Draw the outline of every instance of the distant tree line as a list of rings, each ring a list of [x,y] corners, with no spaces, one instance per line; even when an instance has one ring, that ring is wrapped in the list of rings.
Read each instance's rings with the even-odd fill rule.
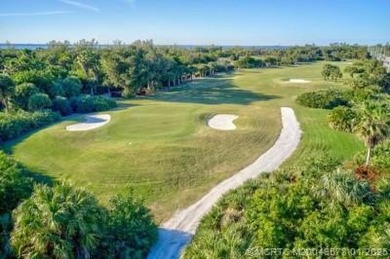
[[[45,124],[33,122],[33,117],[48,117],[40,120],[49,123],[60,119],[51,112],[66,116],[74,113],[81,113],[107,110],[116,106],[114,101],[98,95],[106,94],[116,97],[130,98],[139,95],[149,94],[159,90],[166,90],[199,77],[211,76],[219,72],[226,72],[242,68],[261,68],[295,64],[320,60],[329,60],[364,59],[369,57],[365,47],[342,44],[335,44],[325,47],[310,45],[298,47],[267,49],[247,48],[225,48],[214,46],[187,48],[175,46],[155,46],[152,41],[137,41],[131,44],[124,44],[119,41],[110,46],[102,47],[94,40],[82,40],[73,45],[66,41],[62,42],[53,41],[49,43],[47,49],[21,50],[10,48],[0,50],[0,107],[6,114],[0,116],[4,120],[0,121],[0,141],[16,137],[30,129],[43,126]],[[341,76],[332,72],[325,77],[336,80]],[[29,123],[24,119],[31,117]]]
[[[131,97],[137,94],[146,94],[159,89],[169,88],[176,85],[181,84],[194,78],[212,75],[217,72],[223,72],[230,71],[235,68],[256,68],[295,64],[320,60],[336,61],[351,59],[364,59],[369,58],[366,47],[346,44],[334,44],[324,47],[311,45],[271,49],[243,48],[224,48],[215,46],[186,48],[175,46],[155,46],[152,41],[137,41],[128,45],[118,41],[112,46],[100,47],[97,41],[82,40],[73,45],[68,42],[50,42],[47,49],[27,50],[6,49],[0,50],[0,74],[8,75],[16,86],[26,83],[32,84],[42,93],[46,94],[52,99],[59,95],[68,98],[82,94],[88,94],[92,95],[120,91],[124,97]]]

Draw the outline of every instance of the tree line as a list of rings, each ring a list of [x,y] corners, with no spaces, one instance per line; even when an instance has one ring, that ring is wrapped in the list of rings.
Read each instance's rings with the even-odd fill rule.
[[[183,83],[196,77],[201,77],[212,75],[217,72],[230,71],[236,68],[255,68],[288,65],[319,60],[336,61],[350,59],[363,59],[369,57],[366,47],[341,44],[335,44],[324,47],[311,45],[282,48],[225,48],[214,46],[187,48],[176,46],[155,46],[151,40],[143,41],[137,41],[131,44],[123,44],[120,40],[109,46],[101,47],[96,40],[82,40],[74,44],[53,41],[48,43],[47,49],[27,50],[6,49],[0,50],[0,74],[9,76],[16,85],[27,83],[34,84],[41,92],[46,94],[51,98],[58,96],[67,97],[79,94],[77,89],[83,93],[92,95],[110,92],[119,92],[125,97],[132,97],[136,94],[153,92],[157,89],[164,89]],[[3,103],[4,107],[8,103]],[[65,82],[61,81],[68,78]]]

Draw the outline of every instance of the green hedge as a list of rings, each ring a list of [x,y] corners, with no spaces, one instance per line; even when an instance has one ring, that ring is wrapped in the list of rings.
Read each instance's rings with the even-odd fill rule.
[[[53,103],[52,107],[53,111],[55,111],[59,112],[62,116],[66,116],[72,114],[72,108],[68,99],[64,97],[60,96],[58,96],[51,102]]]
[[[300,105],[311,108],[328,109],[332,109],[338,106],[348,106],[351,99],[352,98],[349,92],[341,90],[335,89],[330,89],[328,90],[321,90],[313,92],[309,92],[299,95],[296,101]]]
[[[86,113],[103,111],[111,109],[117,106],[115,101],[114,100],[99,96],[95,96],[83,95],[84,96],[74,97],[70,98],[70,104],[72,108],[73,111],[77,113]]]
[[[30,113],[22,111],[15,113],[0,113],[0,141],[4,141],[8,140],[13,139],[33,129],[42,127],[56,121],[60,120],[60,114],[47,110]]]

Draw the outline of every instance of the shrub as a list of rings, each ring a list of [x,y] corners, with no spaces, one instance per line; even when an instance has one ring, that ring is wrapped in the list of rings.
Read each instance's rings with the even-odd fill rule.
[[[105,258],[146,258],[149,251],[157,239],[157,226],[154,222],[150,210],[143,205],[143,201],[135,197],[132,192],[127,192],[129,193],[115,196],[111,199],[106,222],[107,232],[103,240],[99,255]]]
[[[94,105],[93,100],[91,96],[81,96],[77,97],[73,97],[70,99],[70,103],[72,108],[74,112],[79,113],[87,113],[94,112]]]
[[[347,107],[340,106],[335,108],[329,113],[328,118],[328,122],[331,128],[342,131],[349,132],[353,132],[355,131],[355,127],[359,124],[359,115],[354,109]]]
[[[9,258],[11,251],[9,244],[9,234],[12,228],[12,223],[10,214],[12,210],[16,208],[19,203],[24,199],[30,196],[32,189],[32,182],[30,178],[26,177],[24,169],[17,164],[14,160],[10,159],[7,155],[0,151],[0,258]]]
[[[342,78],[342,74],[340,68],[337,66],[330,64],[325,64],[321,73],[322,77],[323,75],[324,80],[328,80],[337,81],[337,80]]]
[[[31,113],[22,111],[15,113],[0,113],[0,140],[3,141],[12,139],[17,137],[26,132],[35,128],[38,128],[56,121],[60,118],[59,114],[49,111],[40,111]]]
[[[69,76],[62,80],[62,87],[64,92],[64,96],[68,98],[80,95],[82,84],[79,78],[74,76]]]
[[[262,257],[261,251],[263,248],[276,247],[290,250],[311,247],[317,248],[326,247],[346,247],[350,248],[375,247],[381,247],[388,239],[389,235],[384,231],[380,231],[388,222],[388,198],[390,187],[390,182],[385,178],[377,188],[372,188],[369,181],[357,179],[353,172],[340,169],[331,169],[334,163],[324,164],[317,159],[308,161],[306,166],[274,172],[268,176],[262,175],[256,180],[247,184],[223,197],[210,213],[203,218],[194,239],[186,249],[183,258],[255,258]],[[281,253],[280,258],[284,257]]]
[[[153,220],[150,210],[143,205],[143,201],[134,197],[132,193],[117,195],[110,200],[110,205],[107,210],[100,206],[94,196],[83,189],[75,187],[67,183],[60,183],[51,188],[44,185],[36,185],[33,194],[16,208],[13,213],[15,231],[11,232],[11,243],[17,257],[63,258],[146,258],[150,249],[157,239],[157,227]]]
[[[94,98],[95,110],[98,111],[103,111],[111,109],[116,107],[116,103],[114,100],[103,97],[99,97],[99,96]]]
[[[347,95],[345,91],[334,89],[327,90],[321,90],[313,92],[309,92],[299,95],[297,99],[297,103],[303,106],[311,108],[330,109],[339,106],[348,106],[350,100]]]
[[[62,80],[57,80],[53,82],[47,90],[48,95],[52,98],[55,98],[57,96],[63,96],[64,94],[64,92],[62,84]]]
[[[55,111],[59,112],[62,116],[66,116],[72,114],[72,108],[67,98],[61,96],[57,96],[53,101],[52,107],[53,111]]]
[[[31,194],[32,190],[32,183],[31,179],[27,177],[24,173],[24,169],[15,161],[7,156],[3,151],[0,151],[0,215],[7,213],[16,208],[19,203],[22,199],[27,198]]]
[[[0,101],[6,111],[9,111],[10,110],[9,103],[11,97],[14,93],[14,82],[9,76],[4,74],[0,74]]]
[[[39,93],[31,96],[28,101],[28,109],[31,111],[36,111],[43,110],[43,109],[51,107],[52,103],[48,95],[46,94]]]
[[[39,93],[39,89],[32,83],[22,83],[24,84],[17,85],[15,88],[15,92],[12,99],[13,99],[13,103],[20,108],[26,110],[28,110],[28,105],[29,99],[32,95],[37,94]]]
[[[11,232],[11,242],[17,257],[34,258],[90,258],[90,254],[94,251],[98,244],[101,233],[101,222],[105,211],[100,207],[95,197],[85,190],[62,183],[51,188],[43,185],[37,185],[34,189],[33,195],[22,203],[13,213],[14,222],[16,231]]]
[[[70,99],[70,104],[74,112],[81,113],[87,113],[101,111],[107,110],[116,107],[116,102],[110,99],[104,97],[96,96],[82,95],[84,96],[74,97]]]
[[[49,110],[44,110],[46,111],[42,111],[31,113],[31,115],[29,121],[29,122],[31,129],[38,128],[42,127],[51,123],[59,120],[60,118],[59,114],[55,112],[53,112]]]

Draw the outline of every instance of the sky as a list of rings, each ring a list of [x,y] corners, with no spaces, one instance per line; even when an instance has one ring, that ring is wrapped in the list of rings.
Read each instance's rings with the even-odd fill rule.
[[[52,40],[76,42],[81,39],[95,39],[102,44],[109,44],[117,39],[129,44],[136,40],[152,39],[157,44],[206,45],[295,45],[310,44],[325,45],[336,42],[367,44],[373,44],[390,42],[390,0],[0,0],[0,44],[8,41],[12,43],[46,43]]]

